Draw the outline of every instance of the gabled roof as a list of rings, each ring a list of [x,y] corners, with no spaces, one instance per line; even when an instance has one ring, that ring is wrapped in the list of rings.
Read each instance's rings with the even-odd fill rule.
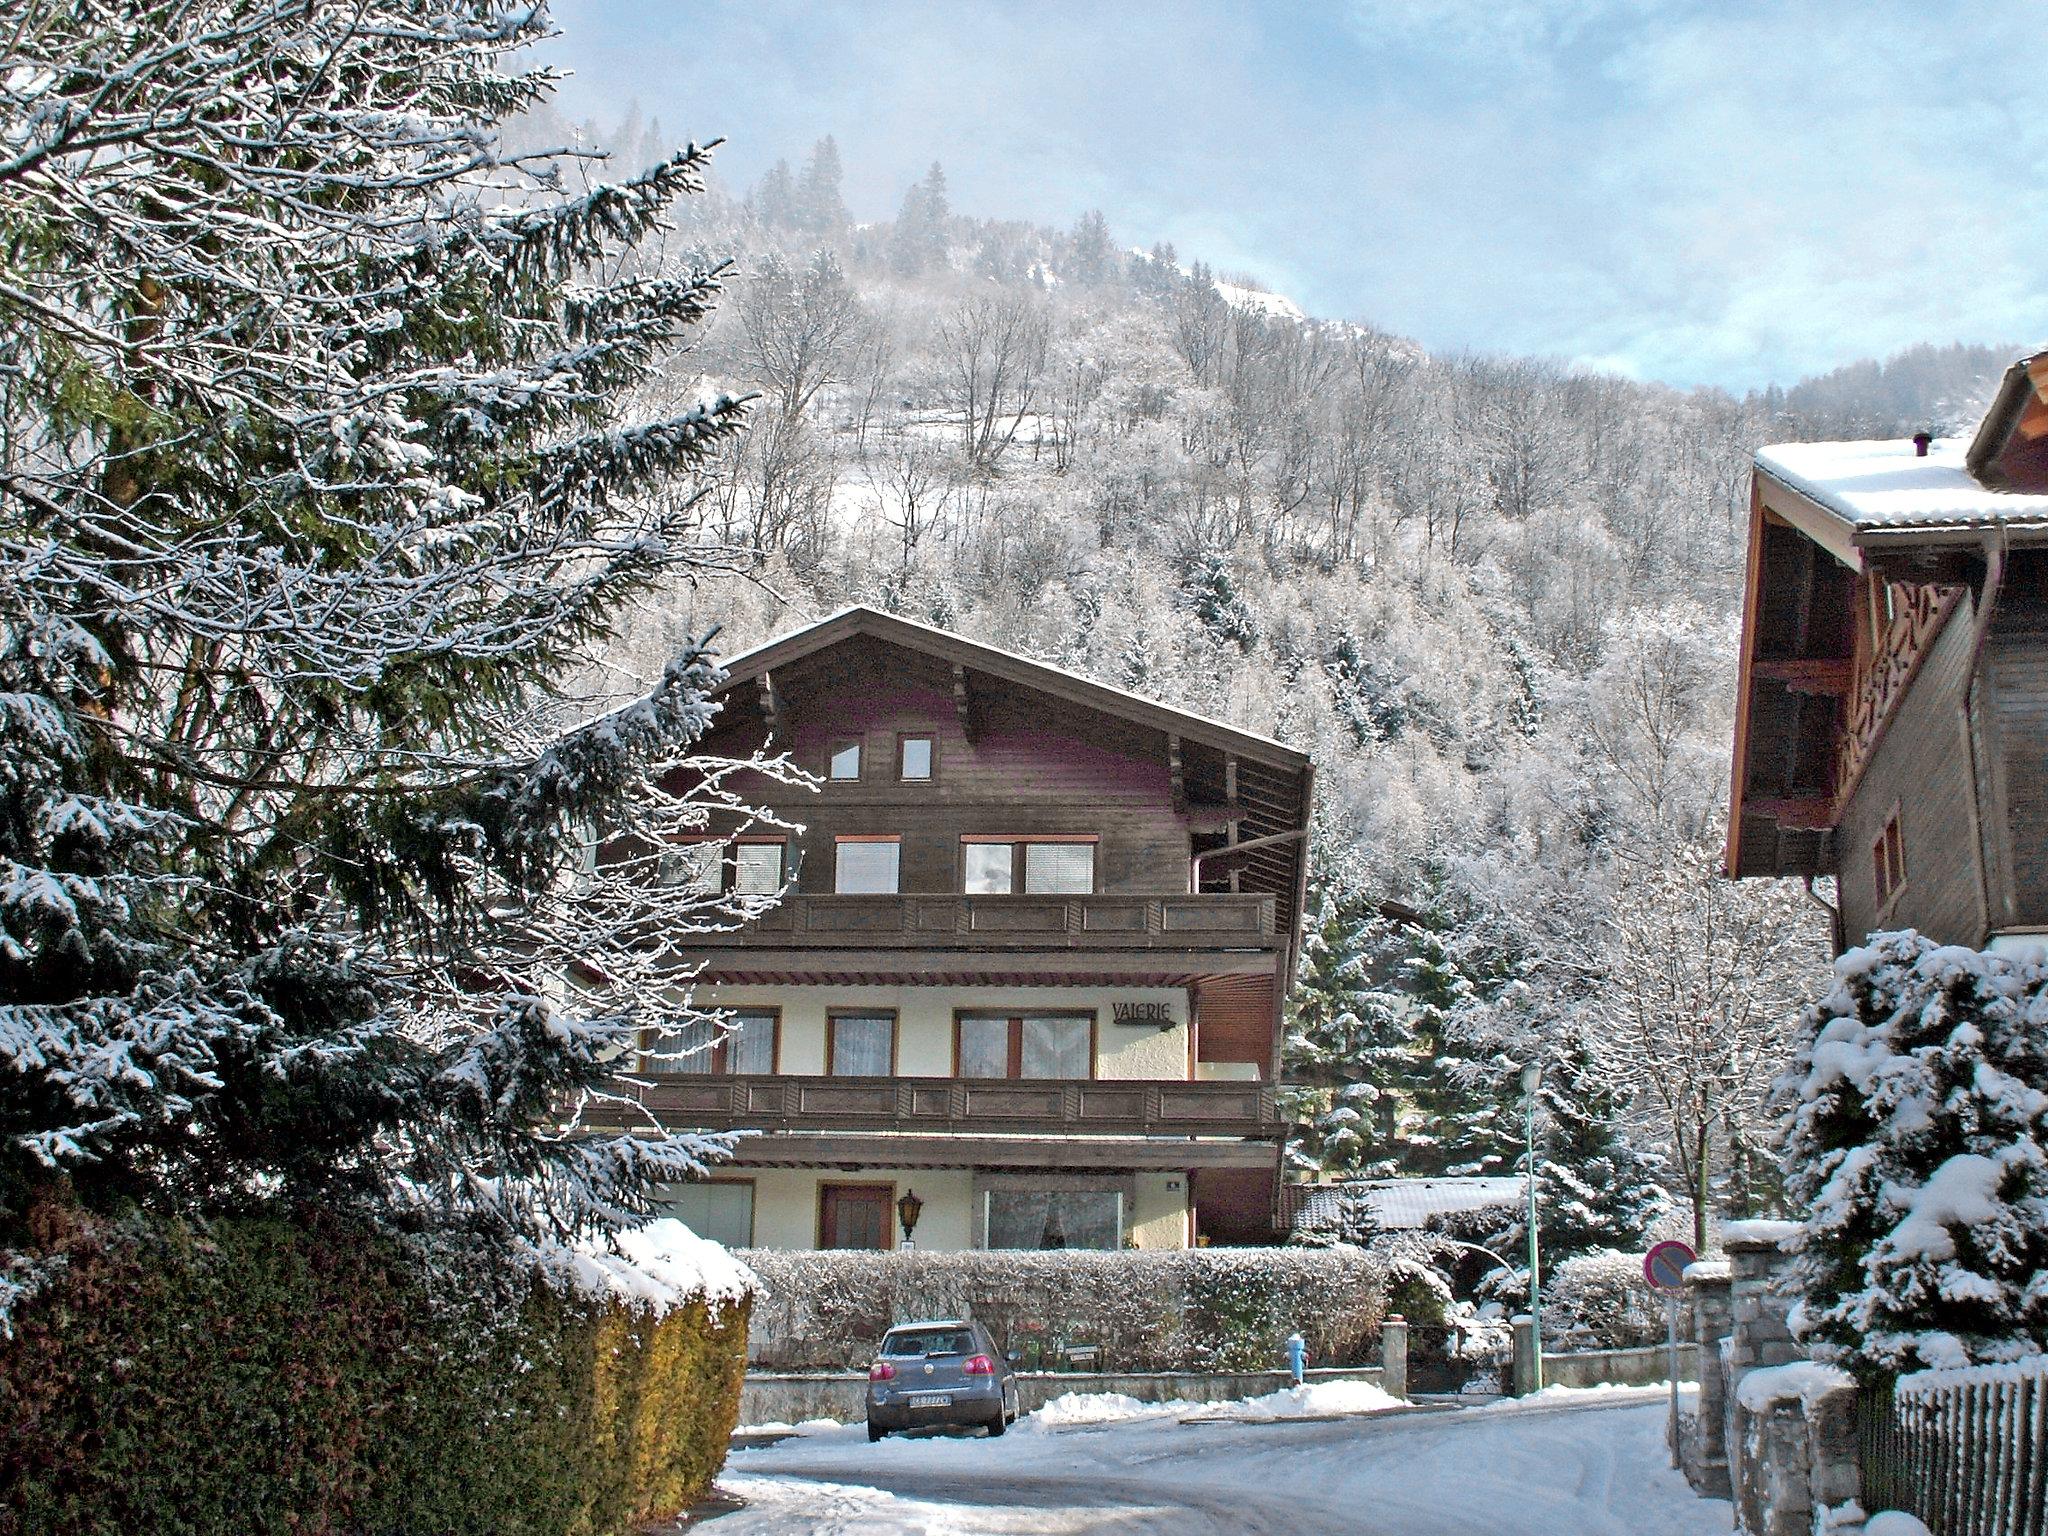
[[[1759,475],[1798,494],[1818,515],[1818,522],[1801,518],[1803,509],[1765,491],[1766,503],[1848,564],[1860,564],[1854,551],[1888,543],[1974,542],[1983,529],[2001,528],[2018,543],[2048,540],[2048,351],[2016,361],[2006,372],[1989,412],[1972,438],[1931,439],[1923,455],[1914,440],[1795,443],[1763,447],[1754,456]]]
[[[724,662],[732,684],[748,681],[860,635],[866,635],[1115,716],[1294,772],[1310,766],[1307,754],[1265,736],[1083,677],[1077,673],[864,605],[854,605]]]

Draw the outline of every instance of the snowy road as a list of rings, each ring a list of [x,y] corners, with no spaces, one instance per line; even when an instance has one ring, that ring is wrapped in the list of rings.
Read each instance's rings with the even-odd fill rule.
[[[1731,1528],[1729,1506],[1695,1498],[1667,1463],[1662,1402],[1640,1397],[1440,1413],[1404,1413],[1327,1422],[1183,1424],[1174,1418],[1047,1432],[1027,1420],[1003,1440],[931,1437],[869,1445],[858,1427],[793,1438],[769,1447],[734,1452],[720,1486],[749,1506],[700,1526],[707,1536],[982,1536],[986,1533],[1172,1533],[1176,1536],[1320,1536],[1720,1536]]]

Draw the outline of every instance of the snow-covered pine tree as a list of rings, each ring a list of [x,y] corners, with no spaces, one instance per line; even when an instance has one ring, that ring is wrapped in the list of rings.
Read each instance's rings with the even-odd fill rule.
[[[1415,1087],[1418,1062],[1407,997],[1392,984],[1403,948],[1397,925],[1343,878],[1320,871],[1312,891],[1299,975],[1289,1001],[1284,1048],[1286,1081],[1300,1086],[1289,1092],[1287,1109],[1297,1128],[1290,1142],[1290,1159],[1303,1170],[1365,1178],[1388,1178],[1401,1172],[1401,1121]]]
[[[1514,977],[1512,957],[1441,902],[1408,927],[1409,956],[1406,967],[1415,1002],[1415,1031],[1424,1063],[1415,1094],[1415,1118],[1404,1139],[1407,1171],[1420,1174],[1496,1174],[1514,1171],[1522,1163],[1525,1136],[1518,1063],[1505,1057],[1485,1026],[1489,1009]]]
[[[1802,1016],[1794,1066],[1778,1084],[1787,1192],[1805,1222],[1797,1268],[1802,1294],[1794,1329],[1823,1354],[1866,1376],[2013,1359],[2048,1348],[2048,967],[1931,943],[1907,931],[1880,935],[1836,961],[1834,987]]]
[[[270,1197],[354,1204],[403,1227],[469,1226],[516,1252],[635,1220],[654,1180],[690,1175],[719,1143],[686,1134],[577,1134],[611,1073],[642,1032],[696,1019],[675,989],[680,943],[739,909],[715,888],[657,882],[663,849],[746,823],[738,765],[691,758],[719,672],[702,646],[679,656],[649,695],[574,724],[558,690],[637,596],[727,561],[701,537],[688,470],[738,428],[740,404],[722,396],[661,417],[622,418],[616,405],[707,313],[717,271],[663,275],[631,259],[674,202],[700,189],[706,151],[692,146],[633,178],[561,193],[562,160],[501,157],[491,126],[547,94],[550,76],[507,62],[547,34],[542,11],[497,0],[370,0],[338,9],[295,0],[29,0],[15,11],[0,99],[0,1019],[0,1243],[38,1187],[67,1179],[78,1199],[202,1211]]]
[[[1544,1267],[1582,1253],[1639,1250],[1651,1226],[1672,1200],[1660,1181],[1663,1160],[1632,1145],[1626,1133],[1627,1098],[1601,1070],[1583,1040],[1569,1035],[1546,1046],[1544,1074],[1537,1096],[1537,1202]],[[1499,1239],[1502,1253],[1518,1255],[1526,1250],[1526,1220],[1518,1219]]]

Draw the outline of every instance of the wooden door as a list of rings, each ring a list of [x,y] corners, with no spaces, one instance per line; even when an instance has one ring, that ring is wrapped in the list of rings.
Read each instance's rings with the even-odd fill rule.
[[[887,1249],[892,1247],[893,1185],[826,1185],[821,1192],[820,1249]]]

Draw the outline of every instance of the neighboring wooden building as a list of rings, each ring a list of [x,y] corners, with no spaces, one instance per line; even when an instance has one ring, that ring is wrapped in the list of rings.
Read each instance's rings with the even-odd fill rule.
[[[1273,1240],[1282,1124],[1276,1104],[1280,1006],[1295,964],[1311,786],[1308,758],[1285,746],[918,623],[857,607],[735,659],[707,751],[743,756],[765,743],[824,781],[818,793],[758,782],[745,793],[804,827],[797,837],[742,840],[723,873],[746,890],[791,886],[781,903],[742,930],[703,938],[699,1000],[736,1011],[739,1033],[653,1080],[646,1099],[674,1127],[757,1129],[713,1183],[673,1190],[676,1211],[721,1241],[779,1248],[895,1246],[902,1195],[923,1203],[914,1238],[923,1248],[1182,1245]]]
[[[1735,876],[1837,876],[1837,949],[1873,931],[1912,927],[1941,942],[2008,948],[2048,940],[2048,351],[2014,364],[1973,440],[1785,444],[1756,454],[1726,869]]]

